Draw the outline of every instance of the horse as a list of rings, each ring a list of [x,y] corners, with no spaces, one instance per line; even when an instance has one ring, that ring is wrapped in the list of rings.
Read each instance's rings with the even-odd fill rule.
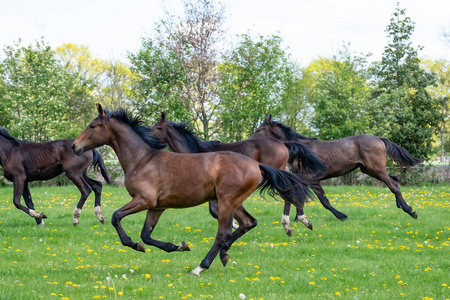
[[[195,134],[193,130],[185,123],[176,123],[166,120],[165,113],[161,112],[160,118],[150,129],[149,134],[168,144],[173,151],[180,153],[198,153],[224,151],[231,151],[243,154],[259,162],[281,170],[285,170],[287,163],[291,164],[295,161],[300,162],[310,173],[324,172],[326,168],[323,162],[306,147],[300,143],[294,142],[283,142],[271,137],[264,137],[232,143],[223,143],[219,141],[201,141]],[[286,201],[282,222],[286,233],[290,236],[293,231],[289,226],[289,211],[291,203]],[[299,216],[295,221],[301,220],[306,227],[312,230],[312,224],[303,213],[303,206],[298,206]],[[209,206],[211,215],[217,219],[217,202],[211,201]]]
[[[113,213],[111,223],[115,228],[123,245],[145,253],[145,248],[141,242],[134,242],[122,227],[121,220],[128,215],[147,210],[146,219],[140,236],[144,243],[169,252],[190,250],[185,242],[181,242],[177,245],[152,239],[151,235],[162,213],[169,208],[184,208],[196,206],[214,200],[218,200],[218,229],[214,244],[201,262],[191,273],[198,276],[209,267],[220,251],[221,264],[226,265],[229,259],[228,251],[234,241],[257,225],[257,220],[246,211],[242,204],[255,190],[266,191],[273,196],[276,192],[285,200],[295,204],[306,199],[311,192],[300,176],[261,164],[246,156],[230,151],[187,154],[183,154],[160,150],[166,147],[164,143],[148,134],[148,130],[139,116],[134,116],[122,109],[111,112],[105,110],[97,103],[97,110],[99,114],[73,142],[72,149],[75,154],[81,155],[86,151],[105,144],[111,146],[115,152],[124,172],[124,184],[132,199],[131,201]],[[232,228],[233,215],[240,226],[233,233]]]
[[[0,127],[0,164],[3,168],[5,178],[13,183],[13,202],[16,208],[20,209],[35,219],[39,226],[45,226],[43,218],[47,218],[44,212],[39,213],[35,210],[28,184],[30,182],[48,180],[57,176],[63,173],[77,186],[81,193],[81,197],[73,213],[73,225],[78,225],[82,207],[91,192],[94,191],[95,195],[95,206],[94,211],[99,221],[104,224],[105,219],[102,214],[101,207],[101,199],[102,183],[96,180],[89,178],[86,173],[91,163],[94,168],[99,170],[107,183],[112,182],[103,160],[97,150],[89,151],[82,156],[77,156],[72,153],[71,145],[75,139],[67,139],[38,143],[22,140],[18,140],[11,135],[5,128]],[[23,196],[26,207],[21,204],[21,196]]]
[[[397,207],[401,209],[415,219],[418,217],[417,212],[413,212],[412,208],[405,201],[400,190],[398,177],[387,174],[386,165],[386,157],[388,156],[397,163],[402,166],[411,167],[421,163],[423,160],[413,157],[407,150],[387,139],[372,135],[357,135],[334,140],[329,140],[325,141],[306,137],[296,132],[291,128],[279,122],[272,120],[272,116],[268,114],[265,120],[249,138],[257,138],[263,136],[269,136],[274,137],[280,140],[297,141],[310,148],[317,156],[323,160],[328,167],[326,172],[320,177],[315,178],[317,181],[312,188],[322,205],[333,213],[335,217],[341,220],[345,220],[348,216],[335,209],[330,203],[320,183],[321,180],[342,176],[358,168],[364,173],[385,183],[390,190],[395,196]],[[304,173],[301,168],[293,171],[300,174]]]

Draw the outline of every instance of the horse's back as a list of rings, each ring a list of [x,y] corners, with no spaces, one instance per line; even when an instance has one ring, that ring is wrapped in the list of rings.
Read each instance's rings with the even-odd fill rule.
[[[143,160],[138,173],[127,175],[125,185],[132,190],[146,191],[146,198],[157,198],[156,208],[164,208],[168,207],[182,208],[194,206],[219,198],[228,191],[242,190],[241,186],[247,188],[259,185],[260,175],[258,163],[251,159],[238,153],[227,151],[185,154],[160,151],[155,156],[149,157],[147,162]]]

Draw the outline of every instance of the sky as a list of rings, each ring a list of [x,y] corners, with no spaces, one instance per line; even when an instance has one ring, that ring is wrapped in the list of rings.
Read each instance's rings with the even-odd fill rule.
[[[312,60],[322,56],[329,57],[337,53],[344,43],[350,43],[350,50],[363,54],[373,53],[372,60],[379,60],[388,40],[385,30],[398,2],[401,8],[406,8],[406,13],[416,24],[412,38],[413,46],[424,46],[423,50],[419,52],[419,56],[434,59],[450,59],[450,47],[445,45],[438,37],[443,30],[450,31],[450,0],[263,0],[222,0],[226,7],[226,29],[231,41],[236,35],[250,32],[254,34],[269,35],[279,35],[283,40],[283,45],[297,62],[302,66],[307,66]],[[164,17],[162,0],[79,0],[75,1],[53,0],[0,0],[0,57],[5,46],[12,45],[20,39],[24,47],[43,38],[45,42],[55,48],[65,43],[71,43],[87,46],[93,55],[100,58],[126,60],[127,51],[135,53],[139,50],[142,37],[151,35],[155,23]],[[180,7],[178,0],[166,0],[166,7],[171,11],[177,11]]]

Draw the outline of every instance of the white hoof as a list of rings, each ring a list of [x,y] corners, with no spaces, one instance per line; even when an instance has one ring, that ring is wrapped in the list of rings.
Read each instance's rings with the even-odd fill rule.
[[[197,267],[192,272],[191,270],[191,274],[198,276],[200,276],[200,273],[206,270],[206,269],[199,266]]]

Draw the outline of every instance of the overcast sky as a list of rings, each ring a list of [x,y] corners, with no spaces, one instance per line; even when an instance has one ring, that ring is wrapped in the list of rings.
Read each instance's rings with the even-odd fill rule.
[[[344,42],[351,43],[350,49],[357,52],[374,54],[373,59],[379,60],[384,47],[389,42],[384,31],[396,6],[397,0],[230,0],[224,0],[226,7],[228,33],[232,36],[249,31],[263,35],[276,34],[281,36],[293,57],[303,66],[319,56],[330,56],[338,50]],[[161,0],[79,0],[75,1],[53,0],[0,0],[0,49],[21,39],[24,46],[42,38],[54,48],[66,43],[73,43],[87,46],[92,53],[101,58],[125,59],[127,51],[136,52],[141,44],[141,37],[151,32],[155,22],[164,17]],[[445,29],[450,30],[450,0],[400,0],[400,8],[406,8],[406,14],[417,24],[412,39],[414,46],[420,45],[426,47],[419,54],[433,59],[444,58],[450,61],[450,48],[446,47],[439,38],[439,34]],[[169,6],[177,4],[178,0],[169,0]]]

